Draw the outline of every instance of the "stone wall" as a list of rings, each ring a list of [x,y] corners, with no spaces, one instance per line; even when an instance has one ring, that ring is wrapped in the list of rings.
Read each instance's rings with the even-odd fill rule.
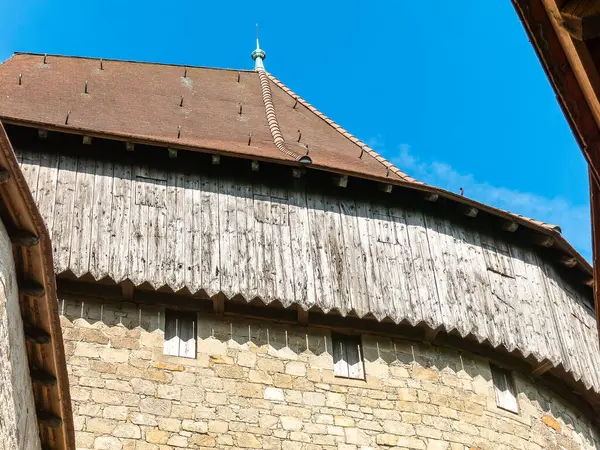
[[[12,246],[4,225],[0,221],[0,449],[36,450],[40,448],[39,433],[26,351],[22,320],[19,303],[17,282],[12,250]]]
[[[362,335],[366,381],[334,378],[330,332],[322,328],[308,328],[237,318],[198,314],[197,359],[163,356],[164,309],[149,306],[103,303],[62,296],[61,306],[78,448],[104,450],[168,450],[182,448],[244,448],[286,450],[426,449],[430,450],[503,449],[600,449],[599,435],[576,409],[527,377],[515,374],[520,413],[516,415],[496,408],[489,362],[467,353],[375,336]]]

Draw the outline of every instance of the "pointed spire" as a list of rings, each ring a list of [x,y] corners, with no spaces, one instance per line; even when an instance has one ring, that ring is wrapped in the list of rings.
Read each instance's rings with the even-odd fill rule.
[[[265,69],[263,63],[264,59],[266,59],[266,53],[261,49],[259,45],[258,30],[258,24],[256,24],[256,48],[251,54],[252,59],[255,61],[255,65],[254,70],[257,71],[261,70],[264,71]]]

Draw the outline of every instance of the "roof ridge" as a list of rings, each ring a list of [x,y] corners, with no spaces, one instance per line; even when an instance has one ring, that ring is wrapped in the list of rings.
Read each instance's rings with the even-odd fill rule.
[[[198,65],[192,65],[172,63],[156,62],[135,60],[114,58],[108,58],[87,56],[69,55],[54,54],[48,53],[26,52],[21,52],[15,51],[11,56],[1,63],[7,61],[15,55],[19,55],[42,56],[62,58],[88,60],[94,60],[107,62],[117,62],[148,65],[165,66],[177,67],[193,69],[206,69],[224,71],[240,72],[249,73],[254,73],[254,70],[248,69],[223,68]]]
[[[267,73],[268,78],[275,83],[279,87],[312,112],[345,137],[358,146],[392,172],[407,181],[419,184],[425,184],[409,176],[383,157],[376,151],[346,130],[331,119],[294,92],[283,83],[270,73]]]
[[[275,145],[279,150],[297,161],[306,162],[310,162],[310,158],[307,156],[303,156],[289,149],[288,148],[281,132],[277,118],[267,75],[264,70],[258,70],[257,72],[259,77],[262,97],[265,107],[266,116],[270,131]]]

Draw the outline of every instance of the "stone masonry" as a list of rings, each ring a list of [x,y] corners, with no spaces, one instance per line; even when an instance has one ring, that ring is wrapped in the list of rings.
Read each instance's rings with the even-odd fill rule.
[[[63,297],[61,307],[78,448],[100,450],[173,450],[183,448],[208,449],[338,450],[399,449],[445,450],[568,449],[600,449],[598,431],[569,403],[524,375],[515,374],[520,414],[510,413],[496,408],[489,362],[471,354],[378,336],[362,335],[366,381],[335,378],[329,329],[294,326],[225,316],[198,314],[197,359],[163,356],[164,310],[156,307]]]

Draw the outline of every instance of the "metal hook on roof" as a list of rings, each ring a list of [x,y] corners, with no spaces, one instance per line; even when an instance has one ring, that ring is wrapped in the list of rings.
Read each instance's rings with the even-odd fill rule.
[[[388,165],[386,173],[386,177],[389,177],[390,172],[390,168]]]
[[[43,64],[47,64],[47,54],[44,54],[43,63]]]
[[[239,73],[238,71],[237,78],[237,82],[240,83],[241,75],[240,71]]]
[[[462,187],[458,188],[460,189],[460,195],[463,196],[464,196],[464,188]]]
[[[241,117],[242,113],[242,105],[240,102],[239,107],[239,114]]]
[[[183,107],[184,98],[183,94],[180,99],[180,105],[178,106]]]
[[[68,123],[71,112],[71,110],[68,110],[67,113],[65,123],[66,126]]]
[[[184,70],[184,78],[187,78],[187,67],[185,67]]]
[[[359,158],[360,159],[362,159],[364,152],[365,148],[364,144],[362,147],[361,145],[361,152]]]
[[[304,155],[308,156],[310,151],[309,145],[307,143],[306,146],[306,154]]]
[[[85,82],[84,93],[87,94],[88,94],[88,81],[86,80]]]
[[[300,129],[299,131],[298,129],[298,135],[297,142],[300,142],[302,134]]]
[[[22,73],[19,73],[18,76],[18,85],[22,85]]]
[[[100,62],[100,70],[103,70],[103,60],[101,57]]]
[[[178,130],[177,137],[179,139],[181,135],[181,126],[178,126]]]
[[[298,97],[295,97],[295,103],[293,107],[293,109],[295,109],[298,103]]]
[[[252,134],[250,131],[248,141],[248,146],[252,145],[251,144]]]

